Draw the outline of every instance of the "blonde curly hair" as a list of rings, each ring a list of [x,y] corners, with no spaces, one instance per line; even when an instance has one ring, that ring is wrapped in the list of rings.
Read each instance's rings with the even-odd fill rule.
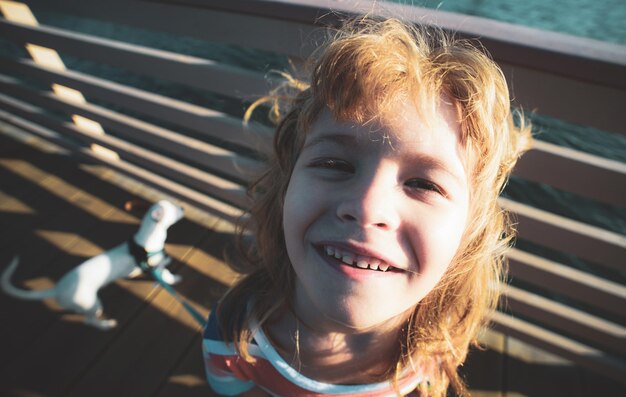
[[[240,355],[248,361],[254,361],[247,348],[252,339],[249,320],[254,317],[261,326],[269,319],[289,309],[294,293],[294,273],[288,258],[283,236],[283,203],[290,177],[310,127],[326,107],[336,119],[363,123],[376,119],[384,121],[398,100],[412,101],[425,119],[443,96],[452,101],[460,117],[462,143],[468,164],[470,187],[470,218],[457,254],[440,282],[414,309],[398,343],[397,360],[388,370],[386,378],[396,382],[404,371],[430,360],[428,395],[444,396],[450,384],[458,394],[466,394],[467,390],[457,371],[498,300],[500,283],[505,271],[504,253],[513,235],[510,219],[496,201],[518,158],[531,144],[530,129],[519,114],[520,126],[515,125],[505,78],[496,63],[479,47],[468,41],[455,38],[436,28],[411,26],[395,19],[379,21],[368,18],[352,19],[335,32],[334,36],[310,58],[310,81],[300,81],[286,74],[285,84],[257,103],[270,101],[272,114],[278,123],[274,139],[274,156],[269,160],[267,170],[249,189],[253,202],[250,214],[256,239],[253,248],[245,253],[251,271],[223,297],[218,307],[218,316],[222,333],[228,342],[235,342]]]

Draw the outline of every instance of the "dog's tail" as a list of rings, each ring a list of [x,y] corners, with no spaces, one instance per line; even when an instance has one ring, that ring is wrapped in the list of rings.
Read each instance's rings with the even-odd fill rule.
[[[39,300],[55,296],[55,289],[53,288],[42,290],[26,290],[18,288],[11,284],[10,280],[18,265],[19,261],[18,257],[16,255],[12,261],[3,272],[0,280],[2,289],[6,293],[17,298],[29,300]]]

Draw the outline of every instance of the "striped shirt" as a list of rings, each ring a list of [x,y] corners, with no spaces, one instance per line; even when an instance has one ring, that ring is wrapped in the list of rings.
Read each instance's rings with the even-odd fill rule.
[[[203,355],[207,379],[213,391],[224,396],[232,396],[240,394],[257,386],[274,396],[285,397],[347,396],[356,397],[398,397],[393,385],[390,381],[369,384],[355,385],[338,385],[321,382],[308,378],[300,373],[286,362],[271,345],[261,329],[254,324],[252,325],[256,330],[253,343],[249,345],[249,352],[257,360],[253,364],[247,362],[237,354],[235,346],[224,342],[213,310],[209,317],[203,336]],[[410,393],[424,379],[418,374],[411,373],[401,378],[398,383],[402,396]]]

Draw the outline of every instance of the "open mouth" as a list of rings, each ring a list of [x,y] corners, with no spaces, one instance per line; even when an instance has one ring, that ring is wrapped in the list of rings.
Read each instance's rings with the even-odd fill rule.
[[[400,272],[401,270],[391,266],[387,263],[377,258],[360,255],[350,251],[333,246],[325,245],[322,248],[324,254],[329,257],[335,258],[343,264],[348,265],[354,268],[382,272]]]

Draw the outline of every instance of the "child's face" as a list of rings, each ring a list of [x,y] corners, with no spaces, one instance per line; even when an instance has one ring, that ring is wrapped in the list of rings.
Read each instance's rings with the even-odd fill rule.
[[[441,102],[433,120],[426,124],[412,106],[398,105],[398,118],[386,124],[362,125],[335,121],[328,111],[324,111],[312,126],[293,171],[286,195],[284,209],[284,227],[287,252],[296,274],[296,296],[294,305],[298,315],[310,325],[329,330],[345,325],[352,329],[363,329],[399,320],[436,286],[456,253],[466,226],[469,202],[468,183],[460,141],[460,128],[452,105]]]

